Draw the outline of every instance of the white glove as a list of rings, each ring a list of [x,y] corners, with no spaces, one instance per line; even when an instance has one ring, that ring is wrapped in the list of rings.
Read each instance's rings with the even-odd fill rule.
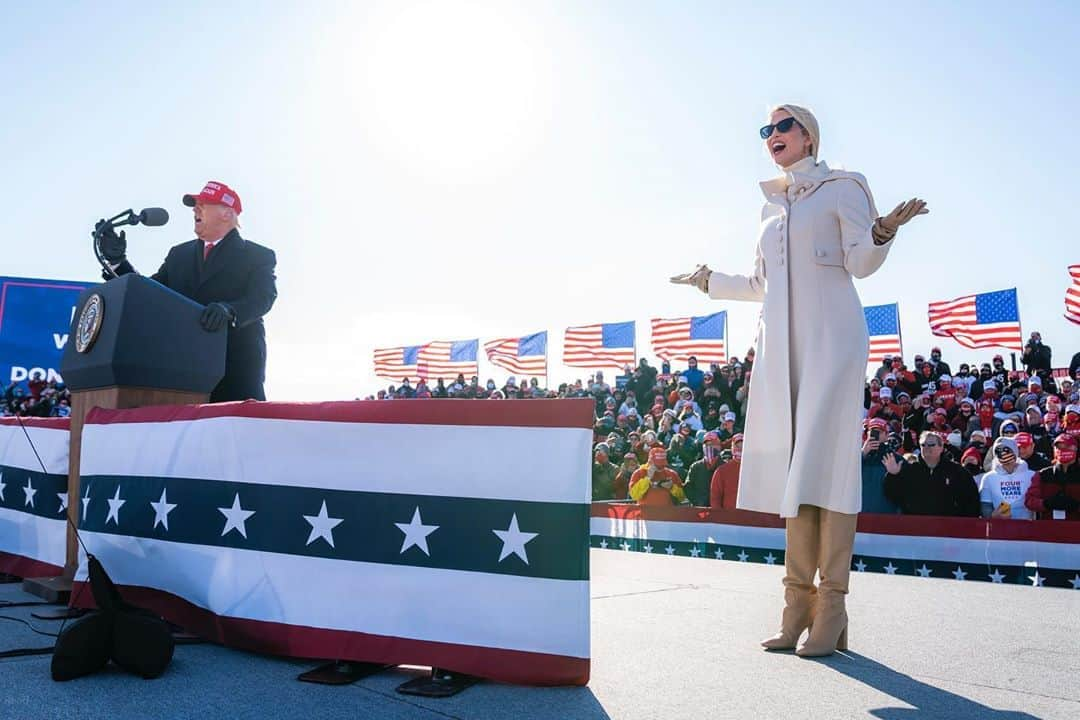
[[[694,272],[675,275],[670,278],[670,282],[674,284],[681,284],[692,285],[704,293],[708,294],[708,286],[709,278],[712,272],[707,265],[701,264]]]

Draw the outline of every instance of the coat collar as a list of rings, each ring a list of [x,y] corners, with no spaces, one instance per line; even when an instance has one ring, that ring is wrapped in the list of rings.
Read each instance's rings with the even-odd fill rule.
[[[817,186],[827,178],[831,171],[824,161],[817,162],[811,157],[806,157],[785,169],[784,174],[760,183],[764,195],[768,198],[777,195],[787,195],[790,187],[796,193],[804,193]]]

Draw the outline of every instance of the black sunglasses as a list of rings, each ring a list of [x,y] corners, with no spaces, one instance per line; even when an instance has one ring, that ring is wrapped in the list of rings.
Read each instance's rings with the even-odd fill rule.
[[[792,129],[793,125],[797,123],[794,117],[788,117],[774,124],[770,124],[762,127],[759,132],[762,139],[768,139],[773,133],[774,129],[782,133],[786,133]]]

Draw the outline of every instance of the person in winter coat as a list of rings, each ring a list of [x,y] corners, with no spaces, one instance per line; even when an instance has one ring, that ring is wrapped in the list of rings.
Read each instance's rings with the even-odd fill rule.
[[[683,488],[683,483],[678,474],[668,466],[666,451],[659,446],[650,450],[648,464],[639,468],[630,479],[630,497],[642,505],[655,505],[668,506],[681,503],[686,500]]]
[[[898,512],[897,506],[885,496],[884,487],[885,470],[882,464],[884,453],[883,445],[888,435],[888,424],[880,418],[873,418],[868,423],[868,429],[861,453],[862,489],[862,512],[894,514]]]
[[[846,646],[847,616],[845,606],[857,514],[861,508],[860,435],[862,416],[862,391],[869,349],[865,318],[852,278],[866,278],[884,263],[898,228],[926,210],[925,202],[916,199],[900,204],[890,214],[879,218],[866,179],[858,173],[833,170],[817,159],[820,139],[817,120],[808,109],[790,104],[775,107],[761,133],[767,152],[784,174],[761,184],[765,197],[754,265],[749,276],[715,272],[703,265],[693,272],[673,277],[672,282],[693,285],[714,299],[763,302],[745,424],[745,442],[737,507],[782,515],[787,521],[785,603],[780,632],[762,643],[767,650],[793,649],[805,629],[812,626],[808,640],[796,650],[802,656],[824,656]],[[820,583],[815,588],[814,577],[820,570]]]
[[[592,501],[603,501],[617,499],[615,495],[615,478],[618,472],[618,466],[610,462],[610,447],[605,443],[598,443],[595,448],[594,455],[594,461],[592,469]]]
[[[721,439],[716,432],[707,432],[702,445],[703,457],[690,465],[687,475],[687,480],[684,486],[684,491],[691,506],[707,507],[710,501],[711,479],[720,462]]]
[[[925,431],[920,438],[921,455],[916,462],[901,464],[892,453],[887,454],[883,461],[887,474],[885,481],[885,493],[888,498],[898,505],[903,514],[978,517],[980,513],[978,490],[970,474],[959,465],[943,457],[943,438],[930,431]]]
[[[1052,372],[1052,352],[1050,347],[1042,343],[1041,334],[1034,330],[1025,346],[1021,360],[1025,367],[1028,374],[1033,375],[1040,370],[1047,373]]]
[[[743,440],[743,434],[736,434],[731,441],[731,459],[720,464],[714,472],[711,479],[710,502],[710,507],[724,509],[736,509],[736,505],[742,456]]]
[[[1025,505],[1026,494],[1031,484],[1034,473],[1019,456],[1017,444],[1013,438],[997,438],[992,447],[993,461],[992,469],[981,476],[980,489],[981,516],[985,518],[1006,519],[1032,519],[1032,513]]]
[[[1040,519],[1054,519],[1059,516],[1069,520],[1080,520],[1080,467],[1077,463],[1077,441],[1072,435],[1060,434],[1054,440],[1054,464],[1036,473],[1026,494],[1025,503],[1028,509],[1039,514]]]

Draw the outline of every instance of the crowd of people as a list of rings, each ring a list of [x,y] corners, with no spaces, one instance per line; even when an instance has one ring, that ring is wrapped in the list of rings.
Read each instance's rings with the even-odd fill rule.
[[[1024,370],[1008,370],[1001,354],[988,363],[958,363],[955,372],[936,346],[927,357],[916,354],[910,367],[901,356],[887,356],[868,379],[865,388],[862,463],[863,512],[1030,519],[1038,517],[1080,519],[1080,466],[1076,461],[1076,445],[1080,438],[1080,351],[1072,355],[1065,377],[1054,377],[1051,351],[1037,332],[1032,334],[1021,357]],[[439,398],[512,399],[592,397],[596,404],[592,480],[593,500],[735,508],[742,447],[742,430],[754,354],[751,349],[743,360],[736,357],[703,371],[692,356],[684,369],[672,373],[666,362],[659,370],[644,359],[608,384],[602,373],[548,390],[535,379],[519,382],[512,376],[503,385],[460,376],[451,384],[404,381],[368,399]]]
[[[0,417],[20,416],[39,417],[68,417],[70,413],[70,392],[65,385],[55,380],[47,380],[42,376],[36,374],[25,382],[11,382],[4,387],[0,399]]]

